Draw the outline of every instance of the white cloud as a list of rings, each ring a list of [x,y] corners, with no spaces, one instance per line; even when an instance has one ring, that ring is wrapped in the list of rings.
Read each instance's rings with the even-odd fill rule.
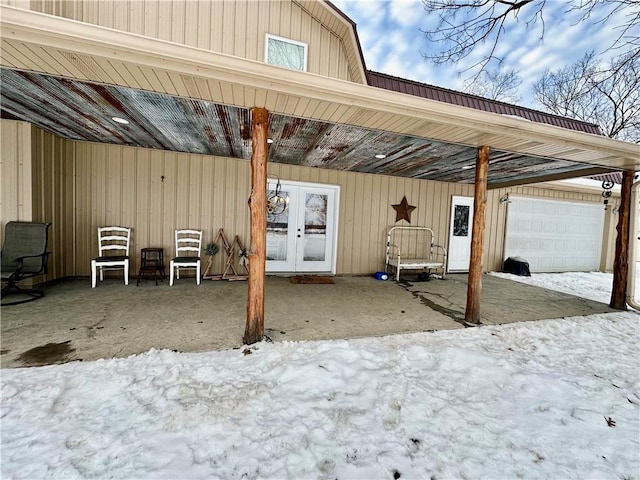
[[[409,65],[400,57],[396,55],[392,55],[385,58],[383,62],[380,66],[380,70],[390,75],[397,76],[405,78],[410,78],[410,75],[406,75],[410,72]]]
[[[397,23],[402,27],[416,27],[422,23],[423,18],[427,16],[426,12],[421,2],[416,0],[391,0],[389,3],[389,12],[392,20]]]
[[[524,66],[530,65],[537,66],[544,62],[545,53],[542,48],[538,48],[531,50],[521,57],[520,64]]]
[[[454,89],[462,89],[465,80],[478,71],[472,67],[491,51],[494,43],[488,42],[477,46],[468,57],[453,65],[436,66],[424,60],[423,54],[434,50],[434,46],[429,44],[421,30],[433,29],[437,24],[437,16],[427,14],[419,0],[395,0],[383,1],[361,0],[335,0],[336,5],[356,22],[366,63],[368,68],[401,77]],[[517,22],[512,22],[507,25],[494,55],[503,59],[502,65],[494,64],[488,68],[514,69],[520,72],[523,81],[522,90],[524,104],[534,104],[530,94],[531,85],[538,80],[546,68],[556,70],[573,63],[593,49],[599,55],[614,43],[621,32],[611,27],[625,22],[625,12],[617,12],[605,25],[599,24],[579,23],[581,11],[568,11],[568,2],[546,2],[543,13],[544,26],[538,17],[535,23],[526,24],[534,18],[535,10],[530,4],[520,12]],[[594,12],[592,19],[602,18],[612,6],[602,3]],[[607,61],[616,51],[610,51],[601,56]]]
[[[375,2],[364,0],[335,0],[333,3],[343,12],[359,25],[364,24],[377,23],[376,18],[385,13],[385,1]],[[360,19],[367,20],[362,22],[361,23]]]

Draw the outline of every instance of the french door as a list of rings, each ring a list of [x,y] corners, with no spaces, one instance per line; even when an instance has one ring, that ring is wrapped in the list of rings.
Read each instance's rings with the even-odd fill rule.
[[[267,273],[283,272],[298,273],[335,273],[336,260],[335,256],[337,240],[337,218],[339,195],[339,186],[315,184],[287,181],[268,180],[267,196],[272,199],[278,190],[279,202],[275,203],[272,212],[267,214],[266,265]]]
[[[447,272],[465,272],[469,271],[473,212],[474,199],[470,197],[453,196],[450,224],[450,229]]]

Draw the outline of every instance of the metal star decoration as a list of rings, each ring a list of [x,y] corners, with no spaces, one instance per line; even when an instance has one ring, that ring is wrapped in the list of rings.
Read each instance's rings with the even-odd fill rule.
[[[405,219],[408,223],[412,223],[410,217],[412,211],[416,209],[416,206],[409,205],[408,201],[404,195],[402,201],[398,204],[392,204],[392,206],[396,211],[396,222]]]

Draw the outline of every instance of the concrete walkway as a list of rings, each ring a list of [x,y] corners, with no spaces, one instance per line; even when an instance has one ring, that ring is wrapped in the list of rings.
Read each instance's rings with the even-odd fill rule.
[[[241,348],[246,315],[247,284],[243,281],[203,281],[199,287],[192,278],[177,280],[173,288],[166,281],[158,284],[148,280],[135,287],[135,278],[126,288],[121,280],[109,279],[91,290],[89,279],[59,281],[47,287],[45,298],[34,302],[2,308],[0,366],[6,368],[126,356],[142,353],[152,348],[193,352]],[[335,284],[292,284],[286,277],[267,277],[266,282],[266,310],[265,333],[270,341],[293,341],[339,339],[462,328],[466,298],[466,275],[449,275],[446,280],[434,279],[427,282],[395,281],[378,281],[370,277],[334,277]],[[614,311],[604,304],[491,276],[483,275],[482,324],[492,324],[586,315]]]

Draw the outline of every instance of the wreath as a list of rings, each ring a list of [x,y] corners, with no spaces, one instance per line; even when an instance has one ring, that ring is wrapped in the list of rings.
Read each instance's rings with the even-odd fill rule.
[[[218,253],[219,249],[219,248],[216,243],[212,242],[211,242],[207,244],[203,250],[206,255],[208,256],[212,256]]]

